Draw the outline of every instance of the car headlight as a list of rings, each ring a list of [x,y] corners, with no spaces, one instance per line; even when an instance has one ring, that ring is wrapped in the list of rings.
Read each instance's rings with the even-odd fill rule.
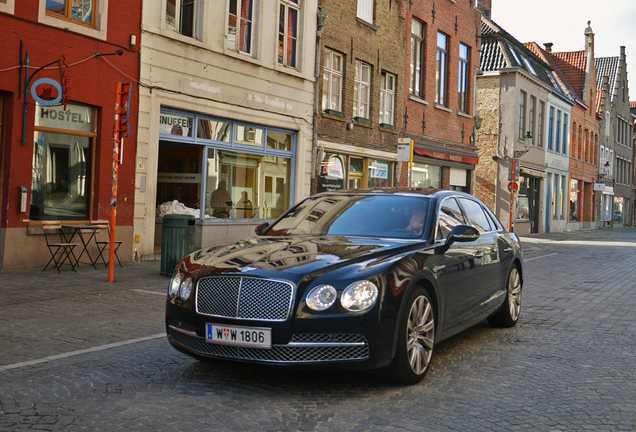
[[[355,282],[348,286],[343,292],[341,296],[341,303],[344,308],[350,311],[355,311],[355,312],[368,310],[370,308],[375,304],[378,296],[378,287],[372,282],[365,280]]]
[[[329,285],[321,285],[312,289],[307,296],[306,302],[308,307],[316,311],[320,311],[324,310],[328,308],[334,304],[337,298],[337,294],[336,290],[333,286]]]
[[[169,287],[169,297],[174,298],[177,294],[184,278],[184,275],[179,272],[174,275],[173,276],[170,282]]]
[[[180,291],[180,296],[183,300],[187,300],[190,296],[191,295],[193,282],[191,278],[190,277],[186,277],[181,284]]]

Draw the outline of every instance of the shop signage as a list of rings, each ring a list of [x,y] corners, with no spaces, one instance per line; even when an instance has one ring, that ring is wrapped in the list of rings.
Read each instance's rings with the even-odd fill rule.
[[[38,104],[36,111],[36,126],[76,131],[91,132],[95,132],[94,123],[94,113],[93,109],[85,106],[71,104],[67,104],[65,110],[63,106],[55,107],[50,107]]]
[[[375,162],[370,165],[371,174],[371,178],[389,179],[388,178],[388,163]]]
[[[593,188],[594,191],[604,191],[605,189],[605,184],[603,183],[594,183]]]
[[[344,179],[344,172],[341,160],[337,157],[331,157],[328,163],[323,165],[323,173],[325,173],[327,179],[333,179],[331,180],[340,179]]]
[[[158,182],[169,183],[201,183],[201,173],[158,173],[157,180]]]
[[[472,164],[479,164],[479,158],[477,157],[465,156],[442,152],[419,147],[415,147],[414,151],[419,155],[427,156],[438,159],[447,160],[455,162],[465,163]]]
[[[192,132],[194,120],[194,116],[188,116],[173,114],[161,113],[159,120],[159,133],[165,135],[172,135],[192,137]]]

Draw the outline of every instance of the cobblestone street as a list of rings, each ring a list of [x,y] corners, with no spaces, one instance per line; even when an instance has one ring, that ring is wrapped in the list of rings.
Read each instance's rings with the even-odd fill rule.
[[[115,272],[116,283],[108,284],[106,272],[81,267],[77,274],[33,271],[3,272],[0,294],[4,300],[0,308],[0,431],[246,431],[251,430],[274,431],[635,431],[636,426],[636,228],[613,229],[538,235],[521,239],[525,252],[525,279],[521,319],[515,329],[491,329],[485,322],[437,345],[432,368],[422,383],[409,387],[397,386],[374,374],[343,372],[302,372],[219,363],[200,363],[173,350],[165,340],[163,319],[164,295],[168,279],[159,275],[159,263],[129,264]]]

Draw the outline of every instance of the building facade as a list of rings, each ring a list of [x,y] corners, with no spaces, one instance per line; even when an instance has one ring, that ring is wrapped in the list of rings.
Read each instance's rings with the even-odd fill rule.
[[[453,189],[471,193],[475,192],[475,168],[480,161],[474,135],[476,111],[475,103],[476,87],[475,79],[479,66],[479,35],[482,11],[488,14],[490,10],[490,2],[479,2],[480,10],[474,2],[432,2],[419,0],[404,3],[404,36],[410,48],[406,52],[406,82],[403,88],[405,105],[403,138],[413,142],[413,166],[410,182],[411,186]]]
[[[133,83],[128,122],[136,126],[138,96],[136,81],[139,75],[139,55],[136,43],[140,35],[141,1],[99,0],[89,2],[30,0],[25,1],[5,0],[0,2],[0,26],[3,30],[0,48],[0,164],[0,269],[12,269],[44,266],[51,257],[42,231],[42,221],[82,223],[97,219],[110,219],[116,92],[118,82]],[[130,260],[133,240],[133,212],[135,159],[137,131],[134,126],[124,141],[125,149],[118,176],[117,237],[128,246],[118,251],[122,260]]]
[[[309,194],[312,159],[312,125],[314,94],[314,71],[317,22],[317,1],[269,0],[254,2],[247,0],[211,1],[163,0],[159,2],[145,0],[141,41],[140,116],[136,176],[134,231],[138,240],[133,251],[137,259],[153,259],[161,244],[163,216],[175,213],[192,214],[196,220],[196,247],[202,247],[235,241],[253,235],[254,227],[265,220],[277,217],[299,199]]]
[[[398,136],[403,127],[403,94],[400,90],[405,86],[404,61],[406,45],[402,35],[404,20],[400,13],[400,2],[349,1],[320,0],[319,6],[329,16],[326,20],[322,37],[320,61],[322,79],[320,83],[319,111],[317,118],[317,158],[319,162],[314,178],[313,191],[318,192],[341,189],[397,185],[396,176],[396,164]]]

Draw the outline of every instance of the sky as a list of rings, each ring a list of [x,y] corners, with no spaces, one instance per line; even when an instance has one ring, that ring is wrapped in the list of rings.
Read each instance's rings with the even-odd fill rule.
[[[536,42],[542,47],[544,43],[553,42],[553,52],[575,51],[584,50],[585,46],[584,32],[588,21],[591,21],[591,27],[595,35],[595,57],[611,57],[620,55],[620,46],[625,46],[629,85],[630,101],[636,101],[636,0],[541,0],[492,0],[492,20],[521,42]]]

